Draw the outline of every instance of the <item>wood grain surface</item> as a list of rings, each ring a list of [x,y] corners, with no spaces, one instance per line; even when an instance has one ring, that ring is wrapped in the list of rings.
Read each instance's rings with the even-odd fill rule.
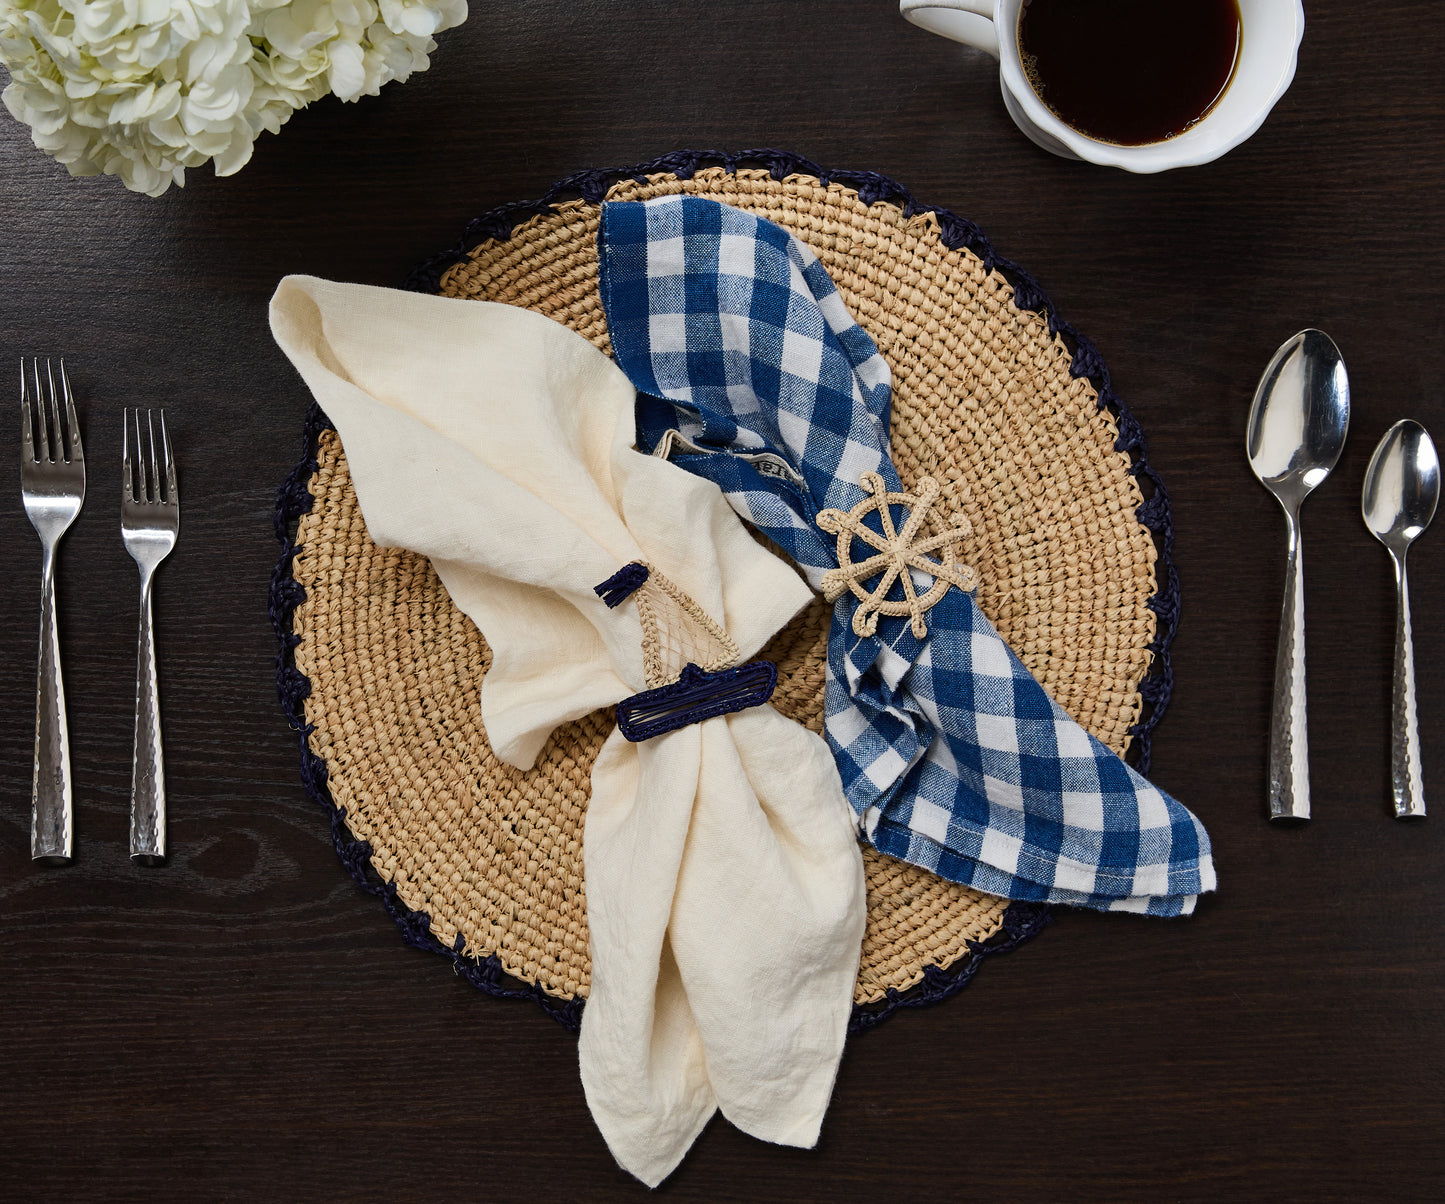
[[[411,949],[335,861],[326,817],[300,787],[297,744],[276,703],[267,598],[275,488],[298,458],[306,392],[268,336],[265,303],[290,271],[392,285],[478,214],[584,168],[631,165],[676,148],[781,146],[830,166],[875,169],[977,222],[1099,346],[1172,494],[1184,595],[1173,703],[1156,739],[1153,778],[1196,810],[1213,834],[1221,889],[1188,921],[1067,913],[944,1005],[900,1015],[850,1044],[817,1150],[764,1146],[716,1120],[659,1195],[673,1200],[1433,1200],[1445,1197],[1445,892],[1445,531],[1430,532],[1411,555],[1428,821],[1412,827],[1391,820],[1387,804],[1392,587],[1387,557],[1360,523],[1359,489],[1374,441],[1406,414],[1445,434],[1444,24],[1434,3],[1312,1],[1297,81],[1256,137],[1216,164],[1144,178],[1045,156],[1006,120],[992,63],[904,23],[891,0],[662,4],[658,0],[474,1],[467,25],[444,36],[431,71],[352,106],[328,100],[299,115],[234,179],[193,172],[185,190],[150,200],[107,180],[73,180],[0,113],[0,364],[31,353],[68,355],[90,458],[89,500],[61,550],[59,589],[77,796],[77,861],[65,869],[32,866],[28,843],[39,546],[13,493],[0,511],[4,653],[0,674],[0,1195],[9,1200],[641,1200],[588,1119],[571,1037],[531,1005],[492,1000],[451,975],[444,960]],[[1275,346],[1303,325],[1324,327],[1344,350],[1354,393],[1352,432],[1338,471],[1305,507],[1314,822],[1285,832],[1264,821],[1269,692],[1284,561],[1284,520],[1244,462],[1244,425],[1254,383]],[[136,578],[116,530],[121,406],[165,404],[182,470],[182,541],[156,579],[162,696],[171,803],[171,865],[137,870],[126,857]]]

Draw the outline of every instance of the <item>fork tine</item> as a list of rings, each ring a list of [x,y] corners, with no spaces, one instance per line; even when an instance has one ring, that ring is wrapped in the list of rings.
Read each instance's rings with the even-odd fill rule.
[[[166,491],[165,500],[167,504],[174,505],[178,504],[178,499],[174,460],[172,454],[165,422],[165,411],[161,409],[160,416],[161,437],[165,468],[165,481]]]
[[[147,463],[147,501],[154,503],[161,501],[158,465],[156,456],[154,411],[148,409],[146,413],[147,435],[149,446],[149,455]]]
[[[84,458],[82,441],[72,392],[63,357],[60,361],[60,378],[66,412],[66,423],[68,436],[67,447],[67,459],[72,462],[83,463]]]
[[[47,399],[49,407],[49,421],[53,442],[52,461],[67,461],[64,429],[61,422],[59,408],[59,399],[55,383],[51,360],[47,357]]]
[[[36,460],[32,423],[32,418],[23,357],[20,361],[21,402],[22,424],[22,454],[28,456],[32,462]]]
[[[134,462],[135,470],[136,500],[142,503],[148,501],[148,468],[141,431],[141,412],[139,407],[132,409],[132,420],[134,424],[135,442]]]
[[[128,407],[123,409],[123,452],[122,495],[123,501],[133,501],[135,497],[130,440],[130,412]]]
[[[32,357],[32,375],[34,386],[34,397],[37,427],[36,460],[40,462],[50,462],[52,458],[50,452],[50,442],[46,419],[45,406],[38,369],[38,357]]]
[[[135,424],[136,446],[135,458],[137,481],[137,497],[140,502],[148,502],[150,486],[150,465],[146,455],[145,441],[141,426],[142,411],[137,407],[132,411]]]

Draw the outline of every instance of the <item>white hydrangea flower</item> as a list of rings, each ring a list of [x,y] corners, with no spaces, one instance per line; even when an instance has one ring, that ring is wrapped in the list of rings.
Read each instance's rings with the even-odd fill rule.
[[[397,35],[408,34],[418,38],[428,38],[462,23],[468,14],[465,0],[379,0],[381,17],[388,30]]]
[[[0,97],[13,116],[29,125],[36,146],[65,164],[73,175],[117,174],[130,189],[156,196],[184,182],[184,170],[212,160],[217,175],[231,175],[249,161],[255,139],[263,130],[276,133],[295,111],[331,91],[347,102],[378,93],[383,84],[427,68],[435,34],[460,24],[468,14],[463,0],[298,0],[0,0],[0,58],[12,76]]]

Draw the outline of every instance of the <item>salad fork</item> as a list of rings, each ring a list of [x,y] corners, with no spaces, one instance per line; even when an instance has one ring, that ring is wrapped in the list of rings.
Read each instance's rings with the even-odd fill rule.
[[[85,489],[85,471],[82,445],[72,393],[63,360],[60,364],[58,390],[50,359],[46,360],[43,386],[39,358],[34,358],[28,380],[25,361],[21,359],[21,469],[23,506],[41,541],[43,551],[34,766],[32,786],[32,860],[61,865],[71,860],[73,845],[73,807],[68,734],[55,599],[55,565],[58,542],[81,510]]]
[[[179,531],[179,505],[174,462],[165,426],[164,411],[146,411],[143,432],[140,410],[126,411],[124,421],[121,523],[124,545],[139,568],[141,585],[130,838],[130,857],[139,864],[152,865],[163,863],[166,852],[166,798],[152,614],[152,580],[156,568],[174,548]]]

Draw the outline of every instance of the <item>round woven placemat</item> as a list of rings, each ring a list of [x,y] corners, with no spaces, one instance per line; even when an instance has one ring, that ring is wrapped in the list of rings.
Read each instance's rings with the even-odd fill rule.
[[[411,286],[450,296],[506,302],[542,312],[610,351],[597,284],[596,238],[601,201],[688,192],[751,210],[786,228],[812,248],[893,369],[892,453],[905,487],[927,474],[940,480],[948,507],[970,520],[981,607],[1053,696],[1089,730],[1118,752],[1146,741],[1168,694],[1167,653],[1175,602],[1165,497],[1144,460],[1138,428],[1109,391],[1107,375],[1090,345],[1061,323],[1024,272],[997,258],[974,227],[943,211],[923,209],[882,176],[824,172],[770,151],[749,157],[673,156],[636,171],[576,176],[533,205],[508,207],[474,223],[462,245],[421,269]],[[608,709],[557,729],[531,771],[519,771],[496,760],[481,722],[479,690],[491,657],[482,635],[453,605],[425,558],[370,542],[336,433],[316,410],[308,427],[306,458],[283,490],[279,522],[286,549],[273,593],[273,615],[284,643],[281,694],[303,736],[303,764],[311,789],[333,806],[338,846],[357,878],[382,896],[412,942],[449,952],[465,975],[492,993],[530,995],[574,1027],[591,977],[581,842],[592,761],[615,720]],[[951,994],[986,953],[1015,945],[1045,921],[1044,911],[983,895],[879,854],[866,848],[869,912],[855,999],[855,1027],[867,1027],[899,1005]],[[781,632],[763,654],[779,666],[773,706],[820,732],[828,607],[818,600]]]

